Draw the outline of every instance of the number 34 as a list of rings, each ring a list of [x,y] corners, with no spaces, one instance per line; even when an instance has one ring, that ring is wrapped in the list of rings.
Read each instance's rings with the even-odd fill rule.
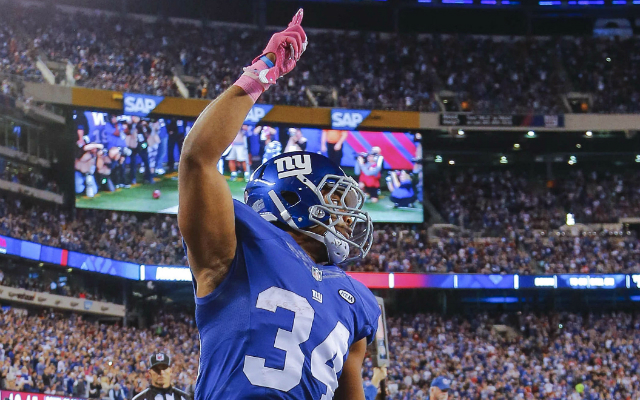
[[[275,313],[278,307],[292,311],[294,315],[293,328],[289,331],[279,328],[275,340],[274,347],[286,352],[283,370],[265,367],[265,358],[246,355],[243,370],[246,376],[253,385],[275,389],[286,392],[292,389],[300,383],[302,374],[305,357],[299,345],[309,339],[315,312],[309,303],[305,298],[290,291],[275,287],[271,287],[259,294],[256,307]],[[349,331],[339,320],[335,327],[325,340],[312,351],[311,358],[311,372],[313,377],[326,385],[327,390],[320,400],[331,400],[338,385],[337,375],[342,369],[344,356],[348,349]],[[333,360],[333,368],[326,364],[328,360]]]

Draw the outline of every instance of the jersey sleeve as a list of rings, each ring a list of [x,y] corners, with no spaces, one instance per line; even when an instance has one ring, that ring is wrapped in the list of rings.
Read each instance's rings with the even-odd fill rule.
[[[360,305],[356,310],[357,315],[356,320],[354,338],[354,343],[364,338],[367,338],[367,344],[371,344],[373,341],[378,328],[378,320],[381,313],[381,310],[375,297],[369,289],[361,283],[353,278],[349,277],[352,284],[358,297]]]

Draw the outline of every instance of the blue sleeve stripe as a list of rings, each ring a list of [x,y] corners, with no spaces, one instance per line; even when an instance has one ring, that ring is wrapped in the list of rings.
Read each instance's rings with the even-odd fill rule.
[[[275,66],[275,64],[265,55],[263,56],[261,56],[260,59],[262,61],[266,64],[268,68],[271,68]]]

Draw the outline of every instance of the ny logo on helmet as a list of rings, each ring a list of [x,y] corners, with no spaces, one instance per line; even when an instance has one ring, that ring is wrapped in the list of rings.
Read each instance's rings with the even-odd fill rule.
[[[277,167],[278,174],[278,178],[280,179],[293,176],[302,175],[308,174],[312,172],[311,159],[310,155],[295,155],[283,157],[274,161]]]

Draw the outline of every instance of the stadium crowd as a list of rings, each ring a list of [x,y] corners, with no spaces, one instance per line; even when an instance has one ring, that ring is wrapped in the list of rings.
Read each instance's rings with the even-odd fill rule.
[[[565,174],[552,181],[511,170],[504,171],[480,172],[470,170],[462,173],[440,176],[436,179],[428,179],[429,190],[427,192],[430,199],[448,223],[454,224],[476,232],[482,232],[486,236],[501,236],[513,229],[525,230],[538,229],[550,230],[559,228],[565,224],[568,212],[573,214],[576,221],[583,223],[600,223],[617,222],[619,218],[640,216],[640,173],[630,170],[626,174],[587,172],[580,170]]]
[[[459,399],[529,399],[576,400],[635,399],[640,396],[639,355],[635,349],[640,345],[640,316],[622,313],[580,315],[569,313],[552,313],[541,315],[519,313],[494,316],[482,314],[467,318],[459,316],[446,318],[435,314],[419,314],[388,318],[387,326],[390,337],[389,351],[391,356],[387,386],[390,400],[418,400],[427,398],[429,384],[436,376],[447,376],[453,381],[448,398]],[[370,363],[365,363],[365,375],[372,376]]]
[[[97,281],[91,278],[74,276],[70,274],[65,274],[58,271],[41,268],[35,270],[22,265],[17,268],[6,268],[0,269],[0,286],[24,289],[26,290],[63,296],[121,304],[122,300],[109,295],[103,288],[103,280]]]
[[[142,264],[185,265],[185,257],[175,216],[155,214],[139,214],[83,209],[76,209],[72,215],[55,206],[35,203],[10,197],[0,199],[0,234],[66,249],[118,260],[137,262]]]
[[[388,318],[389,346],[391,357],[387,381],[390,400],[425,400],[429,384],[435,376],[446,376],[452,379],[451,399],[530,399],[575,400],[636,399],[640,394],[639,368],[640,318],[636,315],[621,313],[590,315],[548,313],[542,316],[519,314],[461,316],[445,317],[434,314],[402,315]],[[109,398],[113,391],[124,391],[124,398],[129,399],[147,387],[148,354],[163,350],[172,356],[174,385],[192,394],[198,367],[199,342],[193,316],[184,314],[175,316],[163,314],[147,329],[128,328],[85,321],[80,317],[45,312],[35,315],[5,310],[0,316],[3,329],[0,333],[0,387],[4,389],[91,398]],[[371,361],[367,357],[363,371],[366,378],[371,376]]]
[[[192,394],[198,369],[199,341],[193,316],[184,314],[172,315],[159,314],[155,322],[147,329],[126,328],[116,325],[107,325],[85,321],[78,315],[63,315],[45,311],[37,315],[28,315],[22,312],[7,311],[0,313],[0,322],[3,328],[0,334],[0,385],[2,389],[95,399],[129,399],[149,386],[148,373],[150,355],[161,350],[171,355],[175,386]]]
[[[564,111],[560,95],[574,90],[593,93],[595,112],[637,112],[640,97],[637,54],[640,43],[637,38],[614,40],[607,38],[542,38],[421,35],[319,31],[309,30],[310,51],[301,60],[297,72],[263,95],[261,101],[277,104],[332,106],[423,111],[441,111],[434,94],[444,89],[457,93],[461,110],[478,112],[559,113]],[[29,79],[43,80],[33,61],[38,57],[74,65],[76,84],[94,88],[172,96],[180,95],[173,78],[174,74],[191,76],[191,97],[214,98],[232,84],[241,70],[262,47],[270,33],[243,26],[216,25],[204,28],[188,23],[177,24],[161,19],[153,23],[96,13],[74,14],[47,9],[32,9],[15,6],[12,15],[2,15],[0,55],[4,72],[23,76]],[[313,102],[305,90],[310,88],[318,95]],[[360,57],[351,57],[356,51]]]
[[[462,234],[429,239],[425,231],[412,225],[377,225],[373,247],[365,259],[345,266],[349,271],[376,271],[430,273],[582,273],[613,272],[626,273],[640,271],[640,241],[634,235],[612,236],[603,234],[576,236],[522,235],[515,231],[501,238],[476,239]],[[186,265],[186,260],[175,215],[139,214],[98,210],[78,209],[71,215],[52,206],[38,205],[16,199],[0,199],[0,234],[113,259],[152,265]]]
[[[37,168],[31,167],[27,165],[9,161],[0,156],[0,180],[3,180],[24,185],[37,189],[48,191],[55,193],[60,193],[60,189],[57,184],[56,180],[51,176],[52,174],[45,170],[41,171]]]

